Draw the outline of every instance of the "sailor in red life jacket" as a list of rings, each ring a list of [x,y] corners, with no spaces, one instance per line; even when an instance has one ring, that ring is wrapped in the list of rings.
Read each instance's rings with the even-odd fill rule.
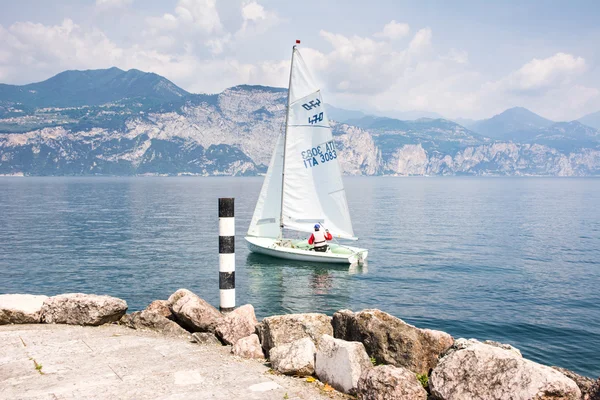
[[[308,241],[309,245],[314,245],[314,250],[320,252],[326,252],[328,248],[327,241],[334,239],[327,229],[324,232],[320,230],[321,226],[317,223],[314,227],[314,233],[310,237]]]

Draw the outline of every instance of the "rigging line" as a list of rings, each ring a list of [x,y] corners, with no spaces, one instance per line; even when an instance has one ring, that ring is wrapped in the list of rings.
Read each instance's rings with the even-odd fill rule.
[[[336,244],[341,247],[345,248],[351,251],[352,251],[353,255],[360,253],[358,251],[354,251],[347,246],[340,244],[335,237],[335,236],[332,235],[332,237]],[[324,225],[324,224],[320,222],[319,224],[324,228],[327,230],[327,229]]]
[[[288,125],[289,121],[291,92],[292,88],[292,79],[294,63],[294,56],[296,52],[296,45],[294,45],[292,49],[292,53],[288,86],[287,99],[286,103],[287,105],[285,123],[285,128],[283,148],[283,162],[281,180],[281,191],[280,214],[280,225],[279,240],[283,239],[283,230],[284,226],[283,219],[283,214],[285,179],[286,162],[286,158],[287,140],[289,127]]]

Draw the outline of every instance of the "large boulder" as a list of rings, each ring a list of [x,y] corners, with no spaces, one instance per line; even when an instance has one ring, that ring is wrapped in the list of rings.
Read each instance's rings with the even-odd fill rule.
[[[331,318],[324,314],[314,313],[306,313],[304,314],[292,314],[268,317],[266,318],[258,325],[256,330],[260,338],[264,352],[268,357],[270,349],[302,338],[309,337],[317,346],[321,337],[326,334],[332,336],[333,332],[331,322]]]
[[[144,330],[150,330],[158,332],[168,336],[181,337],[189,338],[190,334],[176,323],[157,313],[146,310],[124,315],[121,319],[119,323],[133,329]]]
[[[195,295],[194,293],[187,289],[181,288],[183,289],[179,289],[175,292],[168,298],[167,303],[166,303],[168,307],[172,308],[173,305],[181,298],[188,295]]]
[[[198,344],[203,345],[209,345],[220,346],[222,345],[218,338],[213,334],[212,333],[204,332],[196,332],[191,335],[191,341]]]
[[[396,367],[389,365],[381,365],[373,368],[366,369],[362,374],[357,385],[357,394],[359,399],[366,400],[427,400],[427,393],[413,372],[401,367]]]
[[[152,312],[160,315],[171,320],[174,320],[174,316],[170,308],[168,300],[155,300],[148,305],[145,310],[146,311]]]
[[[421,329],[411,325],[389,314],[376,309],[370,309],[355,313],[349,310],[342,310],[334,313],[332,322],[335,337],[349,341],[357,341],[363,343],[368,353],[380,364],[389,364],[406,368],[416,373],[428,374],[430,370],[436,366],[441,355],[453,345],[453,337],[444,332],[427,329]]]
[[[582,376],[574,372],[567,369],[556,366],[550,367],[560,372],[567,377],[575,382],[581,391],[582,393],[582,399],[586,400],[590,399],[590,393],[595,382],[592,378]],[[600,398],[600,392],[599,395]]]
[[[454,344],[446,352],[443,356],[446,356],[458,350],[461,350],[472,346],[476,344],[482,343],[478,340],[473,338],[469,339],[459,338],[454,340]],[[513,352],[517,357],[522,357],[520,350],[512,346],[512,345],[489,340],[485,340],[483,343],[495,347],[496,347]]]
[[[270,360],[273,368],[279,372],[287,375],[304,376],[309,376],[313,374],[315,370],[315,358],[316,348],[314,343],[310,338],[306,337],[295,341],[275,347],[270,350]]]
[[[219,320],[216,326],[215,332],[219,339],[225,344],[232,345],[240,339],[248,336],[255,332],[256,325],[258,324],[255,314],[253,306],[249,304],[247,304],[236,309],[229,313]]]
[[[433,396],[441,400],[476,399],[509,399],[538,400],[547,399],[578,400],[581,396],[581,392],[575,382],[556,370],[523,358],[511,351],[482,343],[475,343],[465,348],[451,352],[442,359],[433,371],[429,380],[429,386]]]
[[[583,399],[586,400],[600,400],[600,376],[591,387],[589,391]]]
[[[217,309],[201,298],[193,293],[185,289],[180,289],[169,298],[168,302],[177,322],[186,329],[192,332],[209,332],[214,333],[217,323],[224,317]]]
[[[262,349],[258,336],[256,334],[252,334],[247,337],[239,339],[233,346],[231,352],[235,355],[239,357],[253,359],[265,359]]]
[[[7,324],[18,324],[39,323],[41,320],[41,311],[43,303],[49,297],[41,295],[19,294],[5,294],[0,296],[0,325]]]
[[[358,342],[350,342],[334,338],[328,335],[323,335],[318,345],[317,350],[315,364],[315,371],[317,376],[321,381],[329,384],[336,389],[342,392],[350,394],[356,393],[358,381],[362,373],[367,369],[373,367],[369,358],[366,352],[363,344]]]
[[[41,310],[42,322],[77,325],[88,325],[95,326],[118,321],[125,313],[127,309],[127,303],[123,300],[115,297],[90,294],[76,293],[64,294],[51,297],[45,300]]]

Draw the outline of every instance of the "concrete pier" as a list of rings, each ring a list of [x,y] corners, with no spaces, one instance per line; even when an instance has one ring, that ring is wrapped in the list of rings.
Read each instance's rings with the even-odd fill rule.
[[[273,374],[263,362],[255,360],[244,360],[231,356],[228,346],[205,346],[191,343],[184,339],[166,337],[158,333],[135,330],[116,325],[89,327],[66,325],[37,324],[33,325],[0,325],[0,398],[5,399],[190,399],[321,399],[341,396],[336,393],[323,392],[315,383],[309,383],[302,379]]]

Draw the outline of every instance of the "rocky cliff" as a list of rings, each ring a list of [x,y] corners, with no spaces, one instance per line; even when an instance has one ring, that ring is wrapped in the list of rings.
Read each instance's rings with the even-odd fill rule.
[[[148,174],[169,175],[254,175],[266,171],[277,136],[283,129],[287,91],[283,89],[258,86],[237,86],[216,95],[192,95],[181,92],[173,99],[158,105],[155,97],[126,98],[106,104],[40,108],[16,101],[2,100],[0,120],[0,174],[49,175],[122,175]],[[600,174],[600,137],[597,130],[575,123],[549,127],[532,139],[503,141],[482,136],[453,122],[441,119],[421,119],[414,121],[402,121],[385,118],[366,117],[342,123],[332,122],[334,138],[341,153],[340,162],[345,175],[537,175],[579,176]],[[547,139],[558,137],[569,141]]]

